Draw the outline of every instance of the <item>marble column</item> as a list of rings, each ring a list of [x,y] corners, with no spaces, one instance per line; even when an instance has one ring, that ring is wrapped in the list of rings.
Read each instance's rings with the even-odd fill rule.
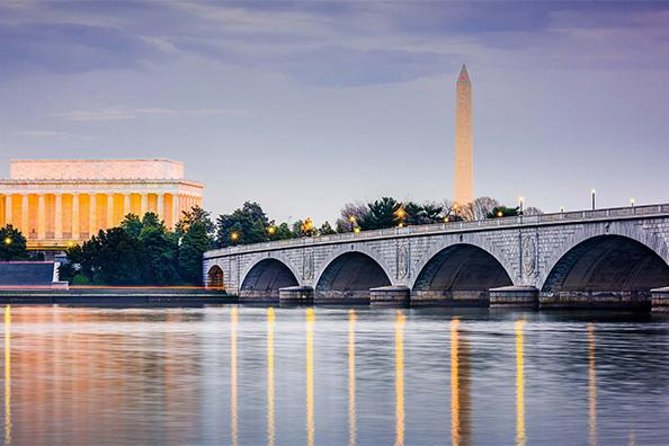
[[[114,218],[114,197],[113,193],[107,195],[107,209],[106,228],[108,229],[114,226],[115,225]]]
[[[146,213],[147,213],[148,209],[148,194],[141,194],[140,217],[141,220]]]
[[[97,233],[98,232],[97,211],[97,195],[94,193],[90,195],[89,212],[89,237]]]
[[[56,193],[55,195],[54,230],[54,238],[57,240],[61,240],[63,237],[63,224],[62,201],[62,193]]]
[[[46,240],[46,198],[45,194],[39,194],[38,197],[38,213],[37,211],[38,223],[37,234],[38,240]]]
[[[29,194],[22,194],[21,211],[21,231],[26,239],[30,238],[29,237],[30,226],[29,221]]]
[[[180,207],[180,196],[177,194],[173,194],[172,199],[172,227],[174,228],[178,222],[181,216]]]
[[[131,194],[127,193],[125,193],[123,199],[124,197],[123,206],[123,219],[127,215],[131,213]]]
[[[5,196],[5,223],[8,224],[12,224],[13,226],[13,207],[12,194],[9,194]]]
[[[157,196],[157,213],[160,219],[164,219],[165,214],[164,209],[164,194],[162,193],[158,193]]]
[[[80,209],[79,194],[75,192],[72,196],[72,216],[71,214],[72,222],[72,228],[71,233],[72,231],[71,238],[74,240],[78,240],[80,237]]]

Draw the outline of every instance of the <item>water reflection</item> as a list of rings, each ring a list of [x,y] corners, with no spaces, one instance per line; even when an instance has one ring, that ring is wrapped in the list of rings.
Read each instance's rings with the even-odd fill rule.
[[[453,446],[469,444],[470,430],[470,393],[471,371],[469,356],[469,348],[465,339],[463,338],[464,334],[460,332],[460,320],[456,318],[450,321],[451,351],[451,441]]]
[[[597,444],[597,388],[596,365],[595,337],[593,324],[589,323],[587,328],[588,338],[588,400],[589,406],[588,417],[589,439],[589,443],[591,446]]]
[[[516,347],[516,444],[519,446],[524,446],[526,443],[525,418],[525,406],[524,383],[524,347],[523,328],[526,321],[520,320],[515,323]]]
[[[404,332],[405,316],[399,309],[396,314],[395,331],[395,345],[396,367],[395,391],[396,395],[396,433],[395,446],[401,446],[404,444],[405,417],[404,406]]]
[[[348,314],[348,397],[349,401],[348,412],[349,436],[349,446],[356,446],[356,388],[355,365],[355,325],[356,317],[355,310],[351,309]]]
[[[275,403],[274,398],[275,394],[274,381],[274,323],[275,315],[274,308],[271,307],[267,309],[267,428],[268,446],[274,446],[275,442]]]
[[[237,366],[237,341],[238,319],[238,307],[232,307],[230,315],[230,400],[231,422],[231,445],[236,446],[238,443],[238,399]]]
[[[9,445],[12,441],[11,399],[11,306],[7,305],[4,312],[4,444]]]
[[[183,310],[142,309],[122,310],[11,306],[4,308],[3,326],[4,366],[0,391],[4,390],[1,429],[4,444],[203,444],[266,444],[270,446],[328,444],[370,445],[381,444],[487,444],[501,438],[519,445],[592,444],[665,444],[669,427],[659,415],[666,410],[669,387],[669,324],[662,319],[650,322],[561,320],[554,314],[525,314],[522,321],[509,320],[509,315],[462,313],[455,320],[452,313],[429,310],[398,312],[318,308],[318,328],[314,309],[214,308]],[[541,385],[541,392],[534,392],[529,379]]]
[[[306,427],[307,435],[307,442],[308,446],[314,446],[314,440],[314,384],[313,331],[315,316],[313,308],[308,308],[306,311],[306,404],[307,408],[306,415],[307,423]]]

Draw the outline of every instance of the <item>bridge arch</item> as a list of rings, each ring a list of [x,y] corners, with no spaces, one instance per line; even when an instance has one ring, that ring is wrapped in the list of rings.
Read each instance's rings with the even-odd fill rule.
[[[424,259],[412,285],[412,300],[419,304],[421,300],[428,301],[443,301],[456,300],[460,302],[484,303],[488,298],[490,288],[514,285],[511,275],[503,263],[494,255],[486,249],[471,243],[457,243],[442,247]]]
[[[391,285],[390,273],[387,267],[371,255],[360,250],[348,250],[350,251],[338,252],[325,262],[315,282],[315,299],[329,302],[354,303],[369,303],[369,289],[371,288]]]
[[[224,273],[222,269],[219,265],[213,264],[215,265],[211,266],[207,272],[206,288],[213,289],[221,290],[225,290],[225,286]]]
[[[241,298],[249,300],[270,300],[275,301],[279,299],[279,288],[299,285],[298,276],[291,264],[282,259],[271,257],[264,257],[253,261],[246,271],[241,282],[239,294]]]
[[[562,249],[559,257],[555,257],[547,270],[547,275],[542,287],[542,292],[551,293],[598,292],[647,294],[651,288],[669,285],[669,266],[662,254],[657,252],[657,241],[650,242],[647,237],[613,234],[608,233],[584,238],[578,242],[573,241]]]

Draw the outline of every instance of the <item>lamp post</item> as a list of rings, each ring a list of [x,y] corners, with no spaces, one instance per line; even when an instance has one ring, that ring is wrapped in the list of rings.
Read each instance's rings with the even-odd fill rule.
[[[4,244],[7,245],[11,245],[13,241],[10,237],[6,237],[4,240]]]
[[[630,205],[632,208],[635,207],[635,198],[631,198],[630,201]]]
[[[592,210],[594,211],[596,208],[596,191],[597,190],[593,189],[591,191],[591,200]]]
[[[352,232],[355,231],[356,225],[356,221],[357,221],[355,216],[354,215],[350,215],[348,219],[351,225],[351,230]]]
[[[519,211],[520,215],[523,215],[524,209],[524,197],[522,196],[520,196],[518,200],[519,204]]]

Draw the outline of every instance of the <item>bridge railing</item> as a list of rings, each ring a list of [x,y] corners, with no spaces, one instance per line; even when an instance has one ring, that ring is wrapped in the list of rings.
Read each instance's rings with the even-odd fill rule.
[[[409,226],[366,231],[358,233],[350,232],[331,235],[267,242],[236,246],[210,251],[214,255],[224,253],[238,253],[268,249],[276,249],[284,247],[293,247],[306,246],[318,243],[355,241],[415,234],[424,234],[497,227],[524,225],[534,225],[544,223],[569,222],[640,216],[664,215],[669,213],[669,204],[654,204],[656,205],[633,206],[577,211],[496,218],[472,221],[464,221],[423,225]]]

